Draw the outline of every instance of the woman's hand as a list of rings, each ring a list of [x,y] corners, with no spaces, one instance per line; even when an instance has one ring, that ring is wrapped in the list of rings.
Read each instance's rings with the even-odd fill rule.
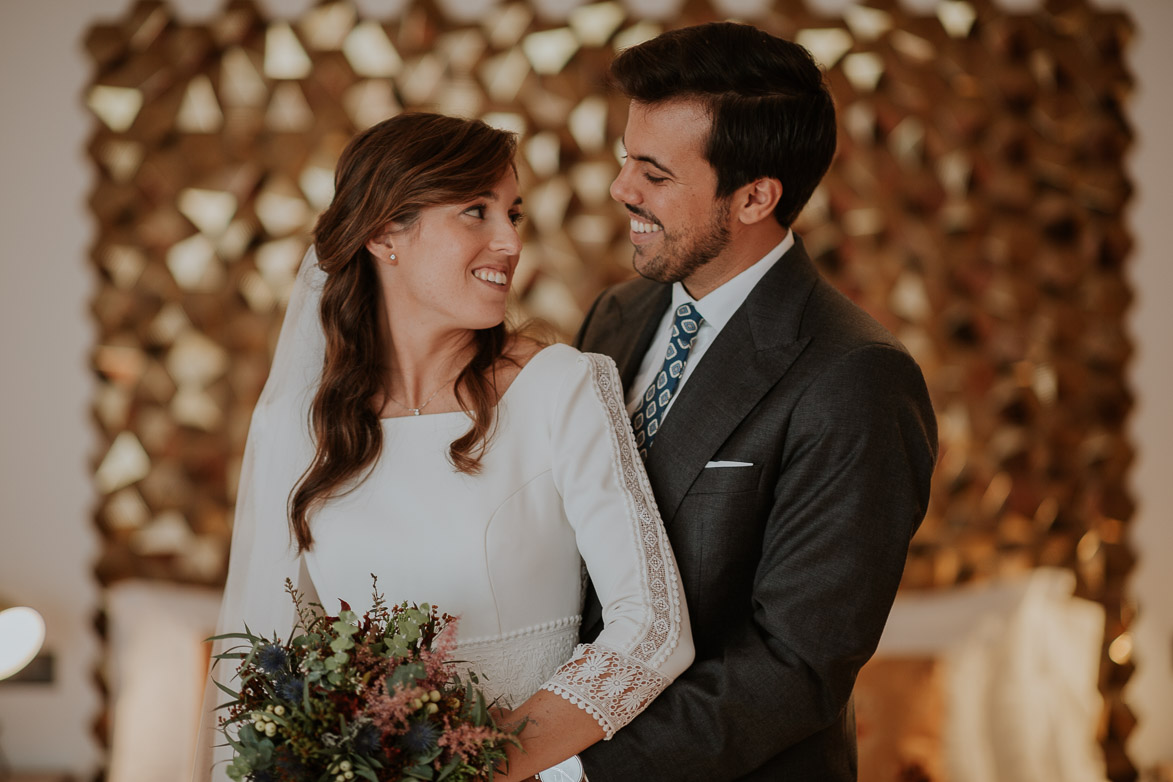
[[[598,722],[585,711],[562,697],[545,690],[541,690],[515,710],[498,709],[493,712],[496,720],[498,714],[504,715],[501,719],[516,722],[526,719],[526,725],[518,737],[522,744],[521,751],[511,745],[506,747],[509,773],[497,775],[493,778],[499,782],[519,782],[533,779],[534,775],[570,757],[603,738],[604,733]],[[499,720],[499,725],[505,727],[505,723]]]

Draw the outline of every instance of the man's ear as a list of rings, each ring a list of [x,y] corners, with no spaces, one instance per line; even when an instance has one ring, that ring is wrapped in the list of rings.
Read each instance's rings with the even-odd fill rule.
[[[772,218],[774,210],[782,196],[782,186],[780,180],[773,178],[760,178],[743,186],[736,191],[734,199],[738,220],[744,224],[754,224]]]

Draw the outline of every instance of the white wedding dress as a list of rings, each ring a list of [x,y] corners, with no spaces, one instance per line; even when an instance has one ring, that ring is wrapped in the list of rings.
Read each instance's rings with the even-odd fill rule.
[[[469,429],[469,418],[461,412],[384,419],[384,451],[366,478],[348,493],[332,499],[310,519],[316,544],[302,556],[291,542],[284,501],[313,453],[305,413],[313,392],[313,355],[290,356],[289,344],[320,350],[321,337],[305,315],[316,310],[316,260],[310,252],[299,276],[299,291],[290,305],[270,379],[253,418],[242,473],[228,580],[218,627],[220,633],[237,631],[247,624],[255,633],[288,636],[293,620],[292,604],[282,588],[286,577],[315,592],[329,611],[345,599],[359,615],[370,606],[372,573],[388,602],[429,602],[460,618],[457,658],[483,676],[485,690],[517,706],[541,687],[558,694],[592,714],[610,739],[692,662],[693,646],[677,568],[632,438],[617,373],[611,359],[555,344],[542,350],[520,371],[498,404],[496,430],[478,475],[459,474],[446,459],[450,443]],[[602,602],[605,628],[593,644],[577,645],[587,572]],[[196,779],[209,780],[212,744],[221,743],[208,709],[218,698],[209,684]],[[222,664],[213,675],[227,682],[233,670]],[[231,752],[224,747],[214,751],[214,761],[229,760]],[[225,779],[222,762],[216,764],[212,778]],[[277,374],[297,383],[274,383]]]
[[[535,355],[511,384],[498,406],[497,429],[480,475],[457,473],[447,459],[449,444],[467,431],[470,419],[462,412],[384,419],[385,450],[370,475],[353,491],[331,501],[312,519],[315,547],[305,555],[308,572],[323,602],[343,596],[360,615],[370,605],[372,572],[389,601],[429,602],[460,618],[458,658],[487,676],[486,691],[507,697],[515,707],[542,686],[564,695],[593,713],[608,735],[629,720],[673,678],[691,652],[691,644],[680,645],[682,610],[675,565],[630,435],[617,377],[611,359],[555,344]],[[596,642],[580,651],[580,660],[559,671],[577,646],[584,587],[583,560],[606,609],[607,625]]]

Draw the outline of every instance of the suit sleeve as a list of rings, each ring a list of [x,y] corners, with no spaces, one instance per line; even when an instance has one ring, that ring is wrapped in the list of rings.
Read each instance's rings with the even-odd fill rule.
[[[765,500],[761,557],[754,576],[751,606],[731,606],[730,611],[745,611],[749,619],[731,624],[729,635],[716,650],[698,648],[698,659],[643,714],[611,742],[588,749],[582,756],[591,782],[618,780],[730,780],[744,776],[795,744],[844,719],[857,672],[875,650],[899,583],[911,538],[925,514],[936,447],[936,426],[920,370],[907,354],[889,345],[869,344],[838,357],[807,386],[790,414],[769,445],[777,459],[768,474],[773,487],[760,489]]]

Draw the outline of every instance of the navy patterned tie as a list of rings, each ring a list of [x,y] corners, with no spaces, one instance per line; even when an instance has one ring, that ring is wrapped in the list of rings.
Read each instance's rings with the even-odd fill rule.
[[[642,458],[646,460],[648,451],[654,439],[666,409],[679,383],[703,319],[692,303],[685,303],[676,309],[667,351],[662,368],[645,392],[639,409],[632,418],[635,441]]]

